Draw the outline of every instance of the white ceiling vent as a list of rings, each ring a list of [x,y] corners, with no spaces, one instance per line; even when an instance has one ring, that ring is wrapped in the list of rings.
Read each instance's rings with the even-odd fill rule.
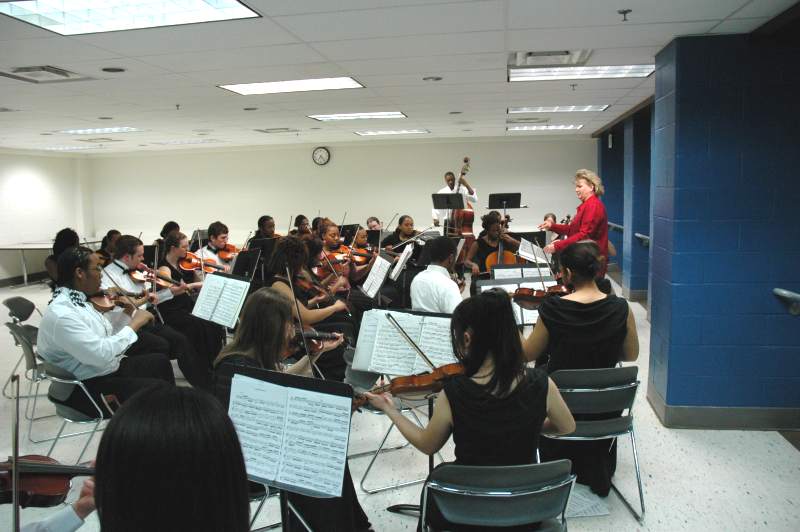
[[[298,129],[283,127],[275,128],[255,129],[255,131],[267,134],[293,133],[299,133],[300,130]]]
[[[94,78],[69,71],[58,67],[50,66],[31,66],[27,67],[14,67],[7,70],[0,70],[0,75],[6,77],[26,82],[39,84],[50,83],[59,83],[73,81],[89,80]]]
[[[519,51],[510,53],[508,59],[508,67],[540,67],[563,66],[580,66],[586,63],[590,56],[592,51],[588,49],[582,49],[578,50],[535,51]]]

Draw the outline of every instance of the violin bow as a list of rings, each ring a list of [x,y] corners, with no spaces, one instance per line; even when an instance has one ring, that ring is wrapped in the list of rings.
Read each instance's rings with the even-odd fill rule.
[[[198,256],[200,261],[200,265],[199,272],[200,270],[201,281],[204,282],[205,280],[204,259],[201,247],[200,232],[201,231],[199,228],[195,231],[196,239]]]
[[[402,246],[415,241],[419,239],[424,233],[430,230],[435,226],[432,225],[421,231],[415,236],[407,240],[402,242],[393,248],[393,251],[395,251]]]
[[[387,319],[394,327],[401,336],[416,352],[432,370],[436,370],[436,366],[406,332],[393,316],[389,313],[386,314]]]
[[[547,289],[544,282],[542,273],[541,269],[539,265],[538,258],[536,254],[536,248],[539,246],[532,245],[532,249],[534,253],[534,264],[535,264],[541,280],[543,290],[546,291]],[[546,255],[545,258],[546,260]]]
[[[305,336],[301,333],[304,331],[304,326],[301,315],[299,303],[295,294],[291,272],[287,261],[285,266],[287,277],[292,294],[296,310],[304,349],[305,353],[309,358],[313,371],[317,374],[320,379],[325,380],[325,378],[321,371],[317,366],[315,362],[311,359],[310,352]]]

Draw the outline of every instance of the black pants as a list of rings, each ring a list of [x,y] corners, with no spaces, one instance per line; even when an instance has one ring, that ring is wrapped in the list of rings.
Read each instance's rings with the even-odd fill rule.
[[[211,385],[211,378],[210,369],[207,362],[202,360],[186,336],[180,333],[169,326],[158,323],[152,323],[139,330],[137,334],[139,338],[125,353],[130,357],[136,357],[143,353],[161,353],[167,355],[169,359],[177,359],[181,371],[192,386],[209,390]]]
[[[101,397],[105,395],[113,395],[122,403],[141,390],[155,385],[168,383],[174,385],[175,381],[171,365],[168,358],[163,354],[157,353],[143,353],[133,357],[125,357],[121,360],[120,365],[116,372],[106,375],[87,379],[82,382],[100,408],[104,411],[104,417],[110,417],[110,412],[105,411]],[[66,405],[92,416],[97,416],[98,412],[80,388],[76,387],[65,402]]]
[[[187,311],[178,310],[171,312],[161,311],[165,321],[168,326],[184,335],[191,344],[198,356],[200,361],[204,363],[210,372],[213,361],[214,361],[222,348],[226,335],[224,327],[212,322],[198,318]]]

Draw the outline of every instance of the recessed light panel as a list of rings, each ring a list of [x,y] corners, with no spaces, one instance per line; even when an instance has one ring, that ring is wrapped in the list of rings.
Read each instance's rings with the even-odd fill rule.
[[[308,115],[308,117],[319,121],[355,120],[362,119],[381,119],[408,118],[401,112],[391,111],[393,112],[378,112],[356,113],[335,114],[319,115]]]
[[[656,65],[650,64],[648,65],[593,66],[565,67],[533,68],[509,68],[509,82],[528,81],[542,81],[615,78],[641,78],[646,77],[653,73]]]
[[[511,126],[507,127],[507,131],[539,131],[562,130],[579,130],[584,126],[581,124],[576,125],[572,124],[565,124],[563,125],[533,125],[515,126]]]
[[[355,80],[349,77],[339,77],[335,78],[323,78],[269,82],[223,85],[218,87],[243,95],[270,94],[276,93],[299,92],[329,90],[347,89],[356,88],[364,88],[361,84]]]
[[[427,134],[431,132],[424,129],[409,129],[407,130],[371,130],[355,131],[354,133],[360,136],[370,136],[393,135]]]
[[[76,129],[58,131],[58,133],[76,135],[82,135],[105,134],[115,133],[138,132],[143,130],[131,127],[110,127],[108,128],[98,128]]]
[[[508,114],[529,113],[546,113],[569,112],[601,112],[607,109],[610,105],[587,105],[583,106],[549,106],[527,107],[508,107]]]
[[[50,147],[43,148],[46,150],[51,151],[74,151],[94,149],[100,149],[102,146],[54,146]]]
[[[185,145],[200,144],[219,143],[224,141],[216,139],[187,139],[185,140],[175,140],[167,141],[151,142],[151,144],[156,145]]]
[[[157,27],[258,17],[259,15],[236,0],[81,0],[77,1],[51,0],[17,1],[0,3],[0,12],[23,21],[63,35],[72,35]]]

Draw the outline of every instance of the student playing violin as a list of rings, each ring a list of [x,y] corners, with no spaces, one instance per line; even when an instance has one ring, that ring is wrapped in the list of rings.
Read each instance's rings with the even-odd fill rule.
[[[436,400],[432,418],[426,427],[421,428],[402,415],[396,407],[391,394],[366,394],[371,404],[386,413],[409,442],[425,454],[432,454],[440,450],[452,435],[454,440],[456,463],[461,465],[484,466],[535,464],[540,433],[566,434],[575,430],[574,420],[554,383],[540,370],[526,367],[520,336],[516,329],[510,300],[506,293],[498,290],[490,290],[461,302],[452,314],[451,331],[454,353],[464,366],[465,372],[448,380]],[[430,525],[437,530],[453,530],[430,499],[427,513]]]
[[[202,286],[199,270],[184,270],[179,267],[180,260],[185,257],[189,247],[189,241],[186,235],[178,231],[168,234],[163,243],[165,253],[159,263],[158,272],[163,276],[171,279],[180,285],[185,286],[187,291],[177,294],[170,300],[161,304],[159,308],[165,323],[186,336],[192,344],[202,360],[206,361],[208,368],[219,353],[225,338],[225,331],[223,327],[215,323],[198,318],[192,314],[194,302],[187,292],[200,290]]]
[[[283,357],[289,341],[294,334],[292,319],[295,304],[283,294],[278,287],[287,286],[279,283],[273,288],[260,288],[249,297],[242,311],[239,324],[233,341],[224,348],[215,364],[215,394],[226,405],[230,394],[231,379],[236,367],[258,367],[275,371],[306,375],[310,369],[309,357],[302,357],[298,362],[287,368],[283,365]],[[358,500],[348,466],[345,465],[342,496],[326,499],[290,494],[290,499],[315,531],[349,531],[358,532],[371,530],[371,525]],[[324,342],[322,350],[327,351],[340,347],[343,337]]]
[[[267,239],[279,237],[280,235],[276,234],[275,229],[275,223],[273,217],[268,215],[262,215],[257,222],[257,229],[254,235],[248,243],[248,248],[250,241],[258,239]]]
[[[209,225],[208,230],[208,241],[207,245],[198,250],[197,255],[202,259],[212,259],[215,263],[224,267],[224,271],[229,271],[231,259],[225,259],[221,256],[229,246],[228,242],[229,232],[228,226],[218,220]]]

